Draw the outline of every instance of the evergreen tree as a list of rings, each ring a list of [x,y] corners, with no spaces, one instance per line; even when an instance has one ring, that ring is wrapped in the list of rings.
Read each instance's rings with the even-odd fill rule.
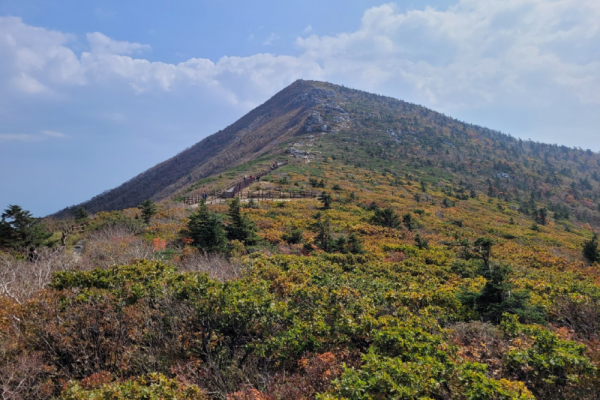
[[[203,199],[197,211],[191,215],[188,224],[188,232],[194,243],[200,249],[208,253],[221,252],[225,252],[227,248],[227,238],[225,232],[225,228],[220,217],[216,214],[209,211]]]
[[[529,305],[530,294],[525,290],[514,290],[513,284],[509,280],[512,269],[506,265],[500,265],[490,268],[486,267],[482,275],[487,281],[485,285],[480,292],[471,297],[475,311],[481,315],[482,319],[496,323],[500,322],[504,313],[516,314],[523,320],[528,322],[543,323],[544,321],[542,311],[538,308]],[[469,298],[469,295],[463,297],[463,301]]]
[[[479,237],[481,238],[476,239],[473,243],[474,250],[477,255],[483,262],[485,267],[489,269],[490,267],[490,262],[491,254],[493,243],[492,239],[487,238],[483,237]]]
[[[361,243],[356,233],[351,233],[348,237],[348,251],[353,254],[362,254],[363,252],[363,248]]]
[[[465,291],[459,295],[459,300],[465,305],[477,312],[483,320],[499,323],[504,313],[516,314],[523,320],[529,322],[544,323],[543,313],[541,309],[529,305],[530,294],[525,290],[515,290],[509,278],[512,271],[511,267],[507,265],[492,265],[490,261],[493,242],[490,238],[480,237],[471,245],[475,257],[479,258],[482,262],[479,272],[486,280],[486,284],[479,292]]]
[[[415,242],[416,246],[420,249],[427,249],[429,246],[429,241],[425,238],[422,237],[418,234],[416,234],[415,237]]]
[[[333,201],[332,197],[329,193],[325,192],[324,192],[319,196],[319,200],[323,203],[323,209],[329,209],[331,208],[331,204]]]
[[[544,207],[541,208],[535,212],[535,222],[541,225],[546,225],[547,223],[547,209]]]
[[[23,210],[20,206],[14,205],[11,205],[2,213],[0,223],[0,248],[7,248],[19,251],[33,247],[37,247],[43,244],[53,234],[46,231],[45,227],[37,219],[33,217],[29,211]]]
[[[302,242],[303,240],[303,232],[298,226],[294,225],[290,227],[289,227],[286,233],[284,233],[282,238],[288,243],[291,244],[298,244]]]
[[[400,225],[400,219],[398,215],[389,207],[384,209],[378,209],[380,208],[375,209],[374,215],[371,219],[371,223],[378,225],[391,228],[398,228]]]
[[[87,220],[89,216],[89,214],[85,208],[81,207],[79,207],[76,211],[74,215],[77,222],[81,222]]]
[[[403,215],[402,220],[404,226],[410,231],[414,230],[417,226],[417,223],[414,218],[413,218],[411,213],[407,213]]]
[[[149,199],[141,203],[138,207],[138,209],[140,209],[142,213],[142,218],[146,224],[150,224],[149,223],[151,219],[157,212],[157,208],[155,203],[150,199]]]
[[[319,211],[314,217],[315,221],[312,226],[315,231],[317,232],[317,236],[315,237],[315,241],[318,247],[327,252],[334,250],[335,244],[331,232],[331,220],[329,216],[323,217]]]
[[[596,262],[600,262],[600,251],[598,247],[598,234],[594,234],[593,237],[589,241],[585,241],[583,245],[583,253],[584,257],[592,263]]]
[[[246,215],[241,212],[240,202],[239,198],[235,198],[230,205],[228,213],[229,223],[226,227],[227,237],[230,240],[237,240],[247,245],[255,244],[256,240],[256,236],[255,233],[257,229],[253,221]]]
[[[340,236],[335,242],[334,250],[335,249],[342,253],[346,253],[347,251],[346,244],[347,246],[347,240],[345,236]]]

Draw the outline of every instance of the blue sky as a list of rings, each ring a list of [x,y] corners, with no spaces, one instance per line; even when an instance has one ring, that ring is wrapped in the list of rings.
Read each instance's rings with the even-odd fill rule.
[[[600,150],[600,3],[596,0],[468,0],[386,3],[371,1],[137,1],[47,1],[0,0],[0,208],[17,203],[40,217],[112,188],[231,123],[298,78],[324,80],[421,104],[459,119],[493,128],[521,138]]]

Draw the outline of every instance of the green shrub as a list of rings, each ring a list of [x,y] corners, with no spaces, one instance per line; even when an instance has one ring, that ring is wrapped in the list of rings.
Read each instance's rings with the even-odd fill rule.
[[[95,388],[84,388],[79,383],[75,382],[70,383],[60,395],[59,400],[87,400],[91,399],[130,400],[202,400],[207,398],[196,385],[186,385],[179,382],[174,379],[170,379],[161,374],[150,374],[147,376],[125,381],[108,383]]]

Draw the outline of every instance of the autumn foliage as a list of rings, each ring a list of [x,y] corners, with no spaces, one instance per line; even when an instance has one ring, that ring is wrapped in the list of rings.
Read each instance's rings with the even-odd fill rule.
[[[153,217],[142,223],[137,209],[99,213],[89,217],[84,230],[67,238],[65,247],[39,248],[35,260],[7,251],[0,253],[0,390],[5,399],[218,399],[241,400],[310,399],[596,399],[600,384],[600,273],[593,257],[597,242],[591,228],[598,226],[592,195],[599,184],[592,178],[566,185],[567,170],[541,180],[530,174],[510,183],[496,178],[473,183],[462,169],[474,161],[460,158],[456,149],[443,151],[431,132],[423,130],[424,139],[413,147],[395,147],[397,142],[379,146],[347,132],[320,136],[311,143],[322,155],[309,163],[292,161],[253,184],[289,192],[319,188],[320,198],[210,201],[192,209],[174,202],[159,203]],[[504,163],[477,153],[492,170],[520,171],[514,162],[517,152],[532,163],[541,145],[527,144],[519,151],[508,140],[498,152],[514,154]],[[395,120],[393,115],[372,116],[356,108],[367,133],[389,118],[401,127],[414,127],[412,119]],[[448,138],[470,144],[474,137],[457,122],[444,128]],[[594,156],[581,152],[576,159],[562,160],[575,171],[591,170]],[[257,166],[249,164],[209,183],[227,182]],[[549,164],[562,157],[561,149],[548,149]],[[438,151],[437,164],[416,156]],[[273,163],[268,157],[255,162]]]

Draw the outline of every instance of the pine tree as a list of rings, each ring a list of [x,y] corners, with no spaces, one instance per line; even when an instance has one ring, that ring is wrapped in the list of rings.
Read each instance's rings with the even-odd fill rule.
[[[324,192],[319,196],[319,200],[323,203],[323,209],[329,209],[331,208],[331,204],[333,200],[331,195],[329,193],[325,192]]]
[[[14,205],[9,205],[9,207],[5,210],[1,216],[0,225],[0,248],[7,248],[19,251],[33,247],[37,247],[43,244],[53,234],[46,231],[45,227],[37,219],[33,217],[29,211],[23,210],[20,206]]]
[[[335,242],[334,250],[335,249],[342,253],[346,253],[347,251],[346,244],[347,246],[347,240],[345,236],[340,236]]]
[[[537,210],[537,212],[535,214],[535,222],[536,222],[541,225],[546,225],[547,223],[547,209],[544,207]]]
[[[149,223],[151,219],[157,212],[157,208],[155,203],[150,199],[149,199],[141,203],[138,207],[138,209],[140,209],[142,213],[142,218],[146,224],[150,224]]]
[[[482,320],[494,323],[500,323],[505,313],[517,315],[522,320],[526,322],[540,323],[544,323],[544,312],[540,307],[529,305],[530,293],[526,290],[515,290],[513,285],[510,281],[510,274],[512,270],[508,265],[498,265],[490,268],[484,267],[480,274],[487,280],[485,286],[478,292],[466,290],[459,294],[458,298],[463,305],[479,314]]]
[[[331,220],[329,216],[322,217],[322,215],[319,211],[314,217],[315,221],[312,226],[315,231],[317,232],[317,236],[315,237],[315,241],[318,247],[327,252],[330,252],[335,246],[332,236],[331,231]]]
[[[363,252],[363,247],[356,233],[351,233],[348,237],[348,251],[353,254],[362,254]]]
[[[422,250],[423,249],[427,249],[429,246],[429,241],[425,238],[421,237],[418,233],[415,237],[415,243],[418,248]]]
[[[239,198],[235,198],[230,205],[228,213],[229,223],[226,227],[227,237],[230,240],[237,240],[247,245],[255,244],[256,240],[256,236],[255,233],[257,229],[252,220],[246,215],[241,212],[240,202]]]
[[[413,218],[411,213],[407,213],[403,215],[402,220],[404,226],[410,231],[414,230],[417,226],[417,223],[414,218]]]
[[[382,226],[397,229],[400,225],[400,219],[398,215],[392,209],[388,207],[389,208],[382,209],[376,208],[374,215],[371,219],[371,223]]]
[[[489,269],[490,267],[490,261],[493,243],[492,239],[483,237],[479,237],[481,238],[476,239],[473,243],[474,250],[477,255],[483,262],[485,267]]]
[[[585,241],[583,245],[583,253],[584,257],[592,263],[596,262],[600,262],[600,251],[598,248],[598,234],[594,234],[592,238],[589,241]]]
[[[87,220],[89,216],[89,214],[85,208],[81,207],[79,207],[76,211],[74,215],[77,222],[81,222]]]
[[[529,305],[530,293],[524,290],[514,290],[513,284],[509,280],[512,269],[506,265],[499,265],[491,268],[486,268],[482,275],[487,281],[485,285],[475,298],[475,310],[486,320],[496,323],[500,322],[504,313],[516,314],[524,320],[530,322],[543,323],[543,316],[541,310]]]
[[[303,231],[295,224],[288,228],[287,232],[283,234],[282,238],[288,243],[291,244],[297,244],[302,243],[303,239]]]
[[[209,211],[203,199],[197,211],[191,215],[188,224],[188,232],[194,243],[199,249],[208,253],[221,252],[225,252],[227,248],[227,238],[225,232],[225,228],[220,217],[216,214]]]

